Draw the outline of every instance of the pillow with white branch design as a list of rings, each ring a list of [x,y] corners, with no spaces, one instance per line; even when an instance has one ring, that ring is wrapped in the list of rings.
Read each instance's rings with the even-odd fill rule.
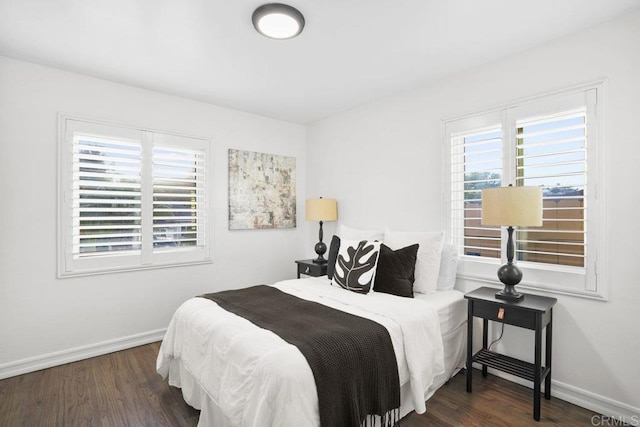
[[[381,242],[364,240],[360,241],[354,240],[341,240],[333,276],[332,282],[337,285],[345,289],[356,292],[366,294],[372,291],[374,282]]]

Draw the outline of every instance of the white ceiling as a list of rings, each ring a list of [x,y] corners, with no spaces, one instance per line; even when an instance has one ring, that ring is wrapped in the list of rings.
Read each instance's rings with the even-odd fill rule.
[[[309,123],[398,91],[409,89],[446,75],[524,50],[639,8],[640,0],[293,0],[287,2],[305,14],[306,26],[300,37],[289,40],[271,40],[260,35],[252,28],[251,15],[256,7],[269,1],[253,0],[0,0],[0,54],[162,92],[188,97],[218,105],[299,123]]]

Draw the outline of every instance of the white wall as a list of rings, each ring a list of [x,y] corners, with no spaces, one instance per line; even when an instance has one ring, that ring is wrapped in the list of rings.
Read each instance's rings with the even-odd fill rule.
[[[448,218],[441,218],[443,181],[442,119],[449,117],[479,111],[511,101],[603,78],[608,78],[606,159],[602,159],[607,171],[604,191],[607,198],[609,264],[606,272],[601,272],[610,288],[609,302],[559,295],[554,315],[553,393],[578,404],[614,415],[640,415],[640,370],[637,363],[640,352],[640,330],[637,325],[640,290],[637,256],[638,252],[640,199],[636,190],[640,160],[640,140],[637,123],[640,116],[640,12],[556,41],[515,56],[455,75],[410,93],[401,94],[312,124],[307,128],[308,192],[338,198],[341,222],[354,227],[408,230],[441,230]],[[507,327],[501,351],[533,361],[533,334],[525,330]],[[458,281],[458,288],[467,291],[484,284]]]
[[[296,277],[294,260],[301,257],[307,229],[304,222],[305,170],[305,130],[302,126],[253,115],[0,57],[0,228],[0,377],[14,374],[72,359],[142,342],[159,340],[175,309],[187,298],[202,293]],[[126,124],[212,138],[213,170],[213,264],[74,278],[56,279],[56,224],[57,112]],[[228,232],[227,162],[229,147],[297,157],[298,229]]]

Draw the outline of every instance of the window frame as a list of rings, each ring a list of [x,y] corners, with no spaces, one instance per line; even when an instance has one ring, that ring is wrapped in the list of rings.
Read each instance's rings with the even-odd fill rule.
[[[507,150],[516,151],[516,124],[519,119],[530,118],[537,114],[553,114],[576,106],[576,100],[583,99],[583,106],[587,107],[587,178],[586,213],[585,267],[577,267],[531,262],[518,261],[518,266],[524,272],[519,288],[604,300],[608,299],[607,260],[606,206],[605,175],[606,171],[605,110],[606,79],[530,97],[474,113],[443,119],[442,124],[444,164],[443,219],[447,233],[452,236],[453,225],[452,168],[453,138],[457,134],[498,126],[502,127],[503,147]],[[501,258],[494,258],[460,255],[458,277],[467,280],[500,285],[496,275],[497,268],[506,262],[506,227],[501,227]],[[514,166],[508,163],[516,153],[503,151],[503,170],[502,185],[515,184]]]
[[[211,263],[212,217],[210,206],[212,191],[212,172],[211,139],[202,137],[192,136],[169,132],[58,113],[58,139],[57,200],[58,207],[57,232],[57,277],[61,278],[100,274],[142,270]],[[121,254],[115,253],[104,253],[98,256],[73,257],[73,221],[72,217],[73,205],[73,139],[74,130],[91,134],[92,129],[109,138],[133,140],[141,141],[141,200],[142,248],[138,251],[131,251]],[[205,177],[202,181],[205,187],[203,223],[204,244],[192,247],[154,250],[152,237],[153,215],[153,149],[154,145],[196,149],[204,152]]]

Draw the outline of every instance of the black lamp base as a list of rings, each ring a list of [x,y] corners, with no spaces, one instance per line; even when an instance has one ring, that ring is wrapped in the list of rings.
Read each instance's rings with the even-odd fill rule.
[[[316,253],[318,256],[317,258],[313,260],[314,263],[321,264],[327,263],[327,260],[322,256],[326,253],[327,249],[327,248],[326,244],[322,242],[322,238],[320,238],[320,241],[315,245],[314,249]]]
[[[519,293],[514,290],[513,286],[510,287],[505,285],[505,289],[496,293],[495,295],[496,299],[507,300],[505,301],[516,302],[521,300],[524,298],[524,294]]]
[[[496,293],[495,298],[513,302],[523,299],[524,295],[515,291],[515,285],[519,284],[522,278],[522,272],[512,261],[508,261],[508,263],[500,267],[497,274],[500,281],[505,285],[503,290]]]

